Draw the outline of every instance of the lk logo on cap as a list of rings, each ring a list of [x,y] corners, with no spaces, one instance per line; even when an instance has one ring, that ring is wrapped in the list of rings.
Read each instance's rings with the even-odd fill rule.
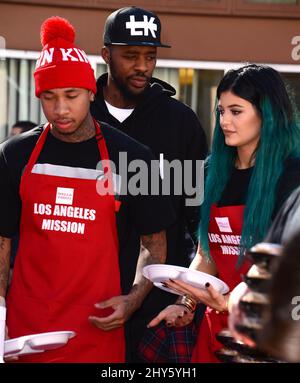
[[[156,38],[157,24],[154,23],[155,18],[151,16],[150,20],[148,20],[148,16],[144,14],[144,20],[142,21],[136,21],[134,15],[130,15],[130,21],[126,23],[126,29],[129,29],[130,31],[131,36],[149,36],[149,30],[153,38]]]
[[[161,43],[161,24],[157,15],[149,11],[135,7],[125,7],[117,10],[108,16],[104,29],[104,45],[128,45],[165,47],[171,47],[168,45]]]

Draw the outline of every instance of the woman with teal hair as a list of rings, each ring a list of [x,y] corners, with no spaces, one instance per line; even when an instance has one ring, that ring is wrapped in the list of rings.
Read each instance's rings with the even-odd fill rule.
[[[278,72],[272,68],[264,65],[249,64],[238,69],[228,71],[217,88],[216,124],[214,134],[211,154],[207,161],[207,172],[204,201],[201,210],[201,219],[199,233],[199,249],[190,267],[216,276],[224,281],[229,287],[230,291],[242,281],[242,276],[247,272],[250,265],[244,258],[244,251],[256,243],[262,241],[277,211],[287,197],[300,183],[300,130],[295,109],[282,79]],[[181,297],[175,305],[169,306],[148,324],[151,328],[164,319],[168,326],[182,326],[190,321],[191,316],[188,311],[193,309],[193,302],[201,302],[208,306],[201,324],[197,342],[193,352],[192,362],[218,362],[215,353],[222,346],[215,338],[216,333],[227,327],[228,313],[227,309],[230,292],[223,296],[207,282],[205,290],[196,288],[181,281],[167,280],[164,285],[188,296]]]

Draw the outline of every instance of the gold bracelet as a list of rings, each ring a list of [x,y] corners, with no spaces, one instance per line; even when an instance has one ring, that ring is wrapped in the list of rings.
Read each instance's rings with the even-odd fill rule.
[[[183,295],[177,300],[175,304],[178,305],[182,305],[188,309],[191,313],[194,313],[196,309],[197,303],[198,302],[189,296],[185,295]]]
[[[224,313],[228,312],[229,300],[229,296],[228,299],[225,299],[225,307],[222,311],[216,310],[215,311],[217,314]],[[224,295],[227,296],[227,295],[228,294]]]

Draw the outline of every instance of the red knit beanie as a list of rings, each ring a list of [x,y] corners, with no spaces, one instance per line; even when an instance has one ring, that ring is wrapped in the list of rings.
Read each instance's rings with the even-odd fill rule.
[[[44,21],[41,27],[41,41],[43,49],[39,58],[36,64],[36,68],[34,73],[35,83],[35,93],[38,98],[43,91],[58,88],[66,88],[70,87],[81,88],[91,90],[95,95],[96,91],[96,81],[94,76],[94,72],[84,51],[74,45],[75,35],[75,31],[73,27],[66,19],[59,17],[52,17]]]

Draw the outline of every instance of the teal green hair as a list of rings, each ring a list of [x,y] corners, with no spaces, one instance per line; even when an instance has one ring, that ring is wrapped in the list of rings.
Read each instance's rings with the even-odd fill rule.
[[[268,93],[260,89],[261,96],[257,102],[253,103],[261,117],[262,122],[260,138],[255,154],[255,164],[252,174],[246,198],[243,227],[241,238],[241,248],[239,262],[243,259],[244,250],[263,240],[271,222],[277,195],[277,185],[283,170],[284,162],[289,156],[300,156],[300,130],[295,113],[278,106],[281,100],[270,99]],[[201,219],[199,233],[200,244],[205,255],[209,256],[208,231],[211,206],[219,201],[235,165],[237,149],[226,145],[223,133],[220,124],[220,115],[216,107],[216,124],[213,139],[211,154],[207,161],[207,174],[205,186],[204,202],[201,208]],[[234,88],[235,83],[228,89],[222,90],[218,88],[217,95],[229,90],[237,95]],[[256,70],[262,67],[253,64],[245,67]],[[267,76],[264,81],[270,81]],[[249,97],[242,97],[251,101]]]

